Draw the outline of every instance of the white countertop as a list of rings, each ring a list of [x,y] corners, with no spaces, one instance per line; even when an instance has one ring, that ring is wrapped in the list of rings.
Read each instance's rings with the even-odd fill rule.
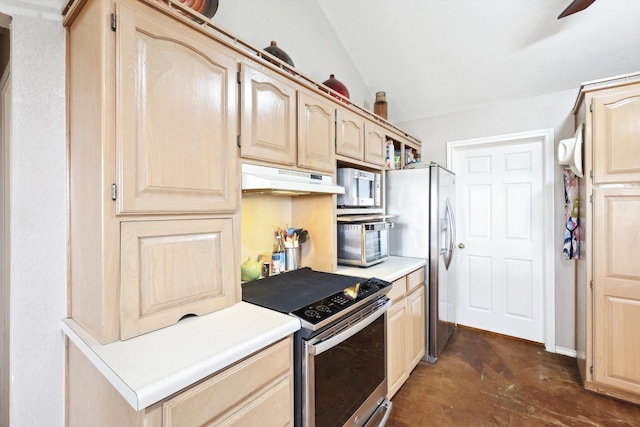
[[[386,260],[379,264],[364,268],[351,266],[339,266],[335,273],[345,275],[368,278],[373,277],[391,282],[416,270],[426,265],[426,259],[391,256]]]
[[[71,318],[64,319],[62,329],[71,340],[100,371],[134,409],[141,410],[198,381],[252,354],[300,329],[300,322],[293,317],[241,301],[232,307],[202,316],[185,318],[177,324],[124,341],[117,341],[103,346]]]

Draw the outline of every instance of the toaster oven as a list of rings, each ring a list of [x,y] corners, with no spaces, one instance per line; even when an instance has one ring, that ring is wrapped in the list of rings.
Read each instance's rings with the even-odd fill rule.
[[[393,223],[382,221],[377,222],[355,223],[339,223],[337,227],[338,255],[338,264],[366,267],[382,262],[389,257],[389,230],[393,227]]]

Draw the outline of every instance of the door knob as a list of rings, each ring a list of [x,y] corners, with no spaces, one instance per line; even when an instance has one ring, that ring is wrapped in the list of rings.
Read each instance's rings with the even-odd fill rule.
[[[460,249],[464,249],[465,247],[464,243],[459,243],[458,246]]]

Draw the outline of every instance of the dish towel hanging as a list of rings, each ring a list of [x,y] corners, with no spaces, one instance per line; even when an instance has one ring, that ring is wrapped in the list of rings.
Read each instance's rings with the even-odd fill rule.
[[[565,235],[563,243],[563,252],[566,259],[575,259],[579,258],[579,216],[578,179],[571,169],[568,168],[563,170],[564,180],[565,198],[566,226]]]

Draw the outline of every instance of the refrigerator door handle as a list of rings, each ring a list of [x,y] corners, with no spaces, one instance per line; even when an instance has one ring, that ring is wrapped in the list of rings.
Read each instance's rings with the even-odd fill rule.
[[[453,256],[453,251],[455,243],[455,236],[454,223],[453,216],[449,200],[447,199],[445,203],[445,208],[444,217],[448,224],[444,227],[446,242],[444,246],[446,248],[443,252],[444,264],[446,269],[448,270],[452,260]]]
[[[456,234],[455,215],[453,209],[452,209],[448,199],[447,200],[447,204],[449,208],[449,216],[451,231],[451,238],[450,243],[452,258],[453,256],[453,252],[455,248],[456,244]]]

